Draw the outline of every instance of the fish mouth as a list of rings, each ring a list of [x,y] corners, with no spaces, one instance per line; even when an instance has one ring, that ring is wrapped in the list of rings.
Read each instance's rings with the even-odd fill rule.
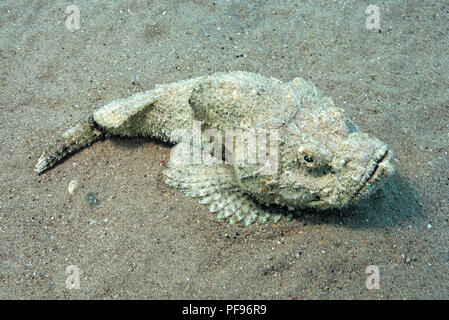
[[[358,189],[351,197],[349,202],[354,202],[359,200],[370,194],[376,190],[382,185],[381,180],[386,177],[391,175],[394,171],[394,167],[390,161],[393,157],[393,153],[389,147],[385,145],[376,151],[375,164],[373,168],[369,174],[364,178]]]

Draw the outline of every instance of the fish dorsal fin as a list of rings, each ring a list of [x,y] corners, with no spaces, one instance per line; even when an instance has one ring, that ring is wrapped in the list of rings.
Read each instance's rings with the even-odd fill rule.
[[[132,124],[133,118],[134,117],[155,103],[159,96],[160,92],[157,90],[152,90],[140,93],[139,93],[127,98],[113,101],[97,110],[94,112],[93,116],[96,123],[112,132],[117,130],[121,130],[129,124]]]

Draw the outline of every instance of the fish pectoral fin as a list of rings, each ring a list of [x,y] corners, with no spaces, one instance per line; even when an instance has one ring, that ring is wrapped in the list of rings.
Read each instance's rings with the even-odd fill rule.
[[[249,225],[253,223],[264,223],[271,219],[276,222],[280,220],[284,215],[260,204],[243,191],[238,184],[232,166],[216,159],[212,157],[208,154],[186,143],[180,143],[173,148],[168,167],[163,173],[166,178],[165,182],[170,186],[179,189],[188,196],[193,198],[197,198],[201,204],[208,205],[210,211],[216,213],[218,218],[226,220],[231,224],[240,223],[244,225]],[[200,154],[204,157],[198,159],[193,156]]]

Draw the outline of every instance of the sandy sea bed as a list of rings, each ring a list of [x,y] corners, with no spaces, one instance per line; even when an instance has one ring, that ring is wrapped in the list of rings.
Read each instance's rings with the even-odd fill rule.
[[[380,31],[367,29],[365,25],[367,3],[358,1],[76,1],[80,14],[80,28],[71,32],[65,26],[67,1],[39,1],[3,0],[0,5],[0,168],[0,299],[129,299],[223,298],[236,299],[449,299],[449,234],[448,230],[449,150],[449,54],[448,5],[441,1],[371,1],[379,7]],[[245,70],[288,81],[297,76],[310,79],[364,130],[389,144],[395,152],[397,173],[375,196],[356,207],[323,213],[308,211],[292,221],[246,227],[226,225],[195,200],[165,185],[161,172],[169,158],[169,146],[150,139],[107,139],[81,151],[41,176],[34,175],[33,168],[44,147],[71,125],[104,103],[152,88],[155,84],[171,82],[220,71]],[[378,265],[380,273],[380,290],[367,290],[365,269],[368,265]],[[80,289],[66,289],[66,267],[76,265],[80,271]],[[86,200],[88,192],[98,193],[99,204],[91,207]],[[71,180],[79,181],[72,196],[67,189]]]

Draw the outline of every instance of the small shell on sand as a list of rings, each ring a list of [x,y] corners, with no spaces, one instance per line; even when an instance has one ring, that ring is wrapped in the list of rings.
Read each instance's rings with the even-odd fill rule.
[[[68,192],[72,195],[73,195],[76,188],[78,184],[78,182],[76,179],[71,181],[70,182],[68,186]]]

